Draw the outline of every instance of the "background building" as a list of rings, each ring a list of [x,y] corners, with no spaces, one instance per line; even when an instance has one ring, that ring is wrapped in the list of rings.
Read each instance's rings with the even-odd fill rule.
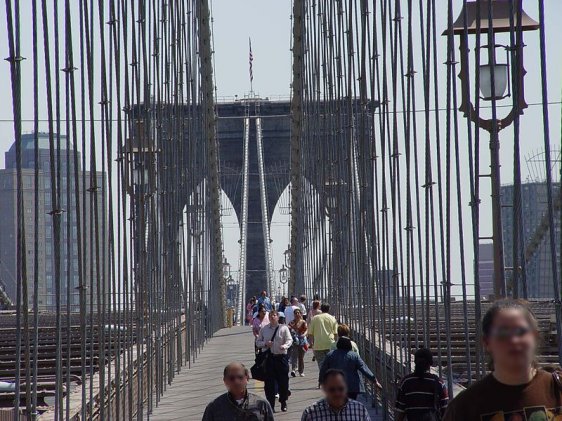
[[[551,260],[550,240],[547,215],[547,187],[545,182],[530,182],[522,185],[522,215],[523,223],[522,232],[524,243],[523,247],[527,256],[526,267],[526,278],[529,298],[539,298],[554,299],[553,274]],[[507,185],[501,187],[502,209],[502,220],[504,247],[504,258],[506,267],[513,267],[513,201],[514,185]],[[555,233],[557,248],[557,267],[560,268],[560,235],[561,231],[560,216],[560,183],[553,183],[553,198],[555,209]],[[507,270],[505,279],[509,282],[511,275],[511,270]]]
[[[494,272],[493,259],[493,243],[481,243],[478,248],[479,255],[478,262],[478,270],[480,290],[480,295],[481,299],[488,299],[489,297],[494,295],[494,289],[493,276]]]
[[[87,303],[91,294],[95,302],[99,288],[107,279],[108,256],[107,235],[101,235],[107,228],[105,205],[105,175],[98,171],[94,178],[89,171],[83,171],[78,166],[79,190],[75,190],[74,151],[66,149],[66,137],[60,135],[60,152],[55,151],[56,163],[60,163],[59,172],[55,164],[55,181],[58,185],[57,192],[62,210],[60,218],[60,266],[61,304],[66,305],[68,292],[72,309],[77,311],[79,303],[79,268],[77,214],[77,206],[79,202],[82,222],[83,266],[84,280],[87,287]],[[21,135],[22,171],[25,244],[25,254],[30,305],[33,299],[34,266],[38,266],[38,301],[40,310],[55,310],[56,272],[54,250],[59,246],[55,244],[53,227],[52,180],[50,166],[49,133],[38,133],[38,186],[35,190],[35,133]],[[14,142],[5,156],[5,169],[0,170],[0,282],[4,284],[8,296],[16,303],[17,279],[17,208],[16,146]],[[96,240],[98,244],[100,264],[96,266]],[[35,194],[37,190],[38,212],[35,214]],[[97,231],[95,224],[94,209],[97,213]],[[38,253],[34,252],[34,242],[37,241]]]

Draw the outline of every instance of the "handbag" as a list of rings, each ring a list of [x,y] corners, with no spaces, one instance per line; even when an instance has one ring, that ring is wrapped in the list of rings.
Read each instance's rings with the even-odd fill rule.
[[[256,356],[254,365],[250,368],[251,374],[253,379],[261,381],[265,381],[266,377],[267,367],[267,363],[268,359],[272,352],[269,349],[264,351],[259,352]],[[274,332],[273,337],[272,335],[271,341],[273,341],[279,328],[279,324]]]

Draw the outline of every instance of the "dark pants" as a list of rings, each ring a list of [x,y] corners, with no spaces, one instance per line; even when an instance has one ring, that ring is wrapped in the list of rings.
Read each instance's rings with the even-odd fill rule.
[[[271,355],[267,362],[267,375],[264,387],[266,397],[273,409],[275,405],[275,394],[279,392],[279,401],[282,403],[287,401],[289,390],[289,362],[288,355]]]

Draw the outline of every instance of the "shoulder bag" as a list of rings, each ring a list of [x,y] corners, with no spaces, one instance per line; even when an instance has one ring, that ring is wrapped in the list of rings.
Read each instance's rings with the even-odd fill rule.
[[[251,374],[253,379],[261,381],[265,381],[267,368],[267,361],[272,352],[268,348],[267,350],[259,352],[256,356],[254,365],[250,368]],[[276,335],[280,325],[278,325],[273,334],[271,341],[274,341]]]

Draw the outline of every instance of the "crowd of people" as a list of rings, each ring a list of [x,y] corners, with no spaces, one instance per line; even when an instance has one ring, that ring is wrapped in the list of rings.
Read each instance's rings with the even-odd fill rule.
[[[357,399],[367,380],[383,391],[374,374],[361,358],[357,344],[351,340],[349,327],[339,323],[330,312],[330,306],[315,297],[308,313],[306,296],[285,298],[277,305],[263,291],[259,298],[249,300],[247,322],[251,325],[255,338],[256,353],[268,353],[265,383],[266,400],[248,392],[249,371],[240,363],[231,363],[224,369],[224,381],[228,392],[211,403],[205,412],[204,421],[251,419],[256,420],[273,420],[277,399],[282,412],[286,412],[290,394],[290,377],[305,376],[305,353],[311,349],[319,369],[318,386],[322,388],[325,397],[305,409],[301,421],[322,421],[326,420],[357,421],[370,420],[368,411]],[[535,420],[562,420],[562,382],[557,371],[540,368],[535,358],[539,340],[539,333],[537,320],[527,305],[520,300],[504,300],[498,302],[489,309],[482,321],[483,346],[490,359],[489,373],[450,402],[446,383],[431,370],[434,364],[432,352],[425,348],[418,349],[414,356],[415,370],[399,382],[394,413],[397,421],[420,421],[441,420],[445,421],[500,420],[512,421]]]

